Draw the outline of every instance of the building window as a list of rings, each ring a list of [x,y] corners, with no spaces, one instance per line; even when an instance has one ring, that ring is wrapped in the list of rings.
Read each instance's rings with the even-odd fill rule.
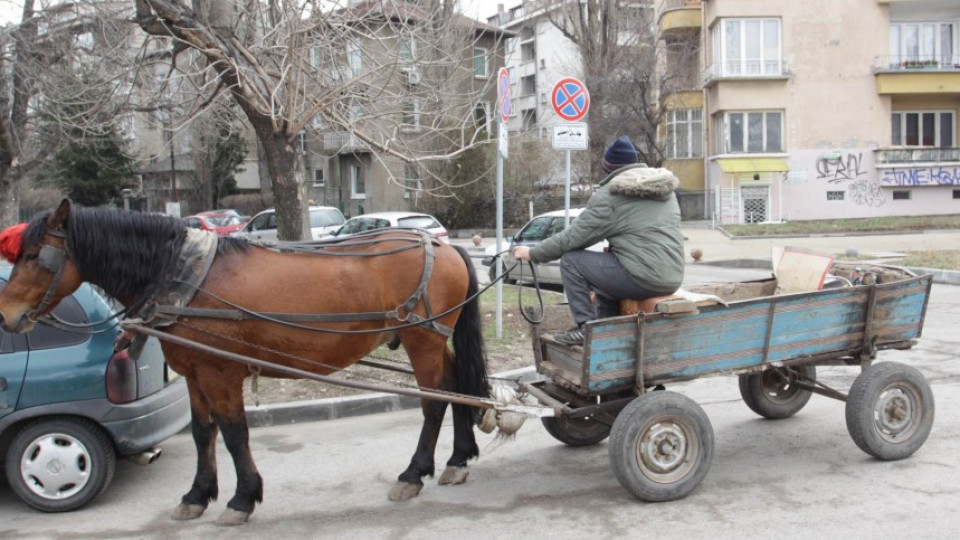
[[[521,111],[522,127],[523,130],[532,130],[536,128],[537,120],[536,110],[531,108],[532,109],[525,109]]]
[[[324,176],[324,169],[314,169],[314,173],[313,186],[316,187],[324,187],[325,183]]]
[[[407,99],[402,104],[402,108],[401,129],[405,131],[417,131],[420,127],[420,104],[419,100],[413,99]]]
[[[488,51],[486,48],[478,47],[474,47],[473,51],[474,57],[474,76],[477,78],[487,78],[489,75],[489,64]]]
[[[308,149],[306,133],[305,131],[300,131],[298,134],[298,147],[301,153],[302,154],[306,154]]]
[[[723,77],[744,76],[772,76],[781,75],[781,46],[780,31],[781,23],[780,19],[751,18],[747,19],[722,19],[712,28],[714,75]]]
[[[957,47],[955,43],[957,33],[956,24],[952,22],[934,21],[912,21],[908,22],[892,22],[889,27],[889,50],[891,58],[891,66],[910,68],[933,67],[943,66],[952,68],[957,62],[953,57]]]
[[[360,75],[362,68],[362,56],[360,47],[356,44],[349,44],[346,48],[346,52],[349,69],[352,77],[356,77]]]
[[[365,180],[363,168],[358,165],[350,165],[351,189],[351,199],[365,199],[366,192],[365,189]]]
[[[843,201],[845,196],[845,191],[826,191],[826,197],[827,201]]]
[[[960,199],[960,190],[956,189],[952,191],[952,198],[955,199]]]
[[[476,105],[474,112],[474,118],[476,127],[479,131],[483,131],[489,134],[490,132],[490,104],[486,102],[481,102]]]
[[[520,95],[521,97],[533,95],[535,94],[536,86],[536,78],[532,75],[528,75],[530,76],[525,76],[520,79]]]
[[[894,190],[892,193],[893,200],[911,200],[911,191],[907,190]]]
[[[723,137],[717,139],[719,148],[716,149],[720,153],[776,153],[783,152],[783,113],[778,111],[752,111],[748,112],[728,112],[718,116],[718,133],[722,133]]]
[[[404,163],[404,176],[403,180],[404,186],[404,198],[417,200],[422,190],[422,185],[416,165],[409,163]]]
[[[954,147],[955,114],[953,111],[899,111],[892,113],[892,144],[896,146],[950,147]]]
[[[536,51],[534,42],[530,42],[521,44],[520,48],[521,54],[521,63],[531,62],[535,61],[536,55]]]
[[[666,149],[667,157],[671,159],[693,158],[702,157],[702,109],[696,109],[667,111],[667,134]]]
[[[404,33],[398,38],[399,44],[399,60],[403,63],[413,63],[416,57],[415,42],[411,35]]]

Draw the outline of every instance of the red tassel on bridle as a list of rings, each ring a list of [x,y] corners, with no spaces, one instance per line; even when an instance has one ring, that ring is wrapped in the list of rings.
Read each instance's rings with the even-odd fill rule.
[[[18,257],[22,246],[23,235],[24,231],[27,227],[28,223],[21,223],[7,228],[0,233],[0,255],[9,262],[14,263]]]

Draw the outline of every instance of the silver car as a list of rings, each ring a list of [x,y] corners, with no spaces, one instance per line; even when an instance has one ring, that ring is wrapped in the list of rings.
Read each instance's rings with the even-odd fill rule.
[[[514,266],[517,262],[512,253],[512,249],[516,246],[536,247],[546,239],[564,230],[566,226],[565,210],[558,210],[538,215],[524,225],[505,247],[508,251],[501,257],[504,267],[504,271],[508,273],[504,278],[504,282],[510,284],[515,283],[521,279],[521,265]],[[559,259],[549,262],[535,265],[537,276],[540,283],[558,285],[562,285]],[[496,248],[494,246],[486,249],[486,256],[482,262],[489,267],[489,275],[492,282],[496,277],[496,267],[493,263],[493,256]],[[532,282],[532,276],[528,264],[523,262],[522,275],[522,282]],[[586,248],[595,251],[603,251],[609,243],[605,240]],[[570,221],[575,219],[585,209],[581,208],[570,208]]]
[[[257,214],[240,230],[230,234],[231,236],[244,238],[256,241],[277,241],[277,223],[275,209],[268,209]],[[338,229],[345,222],[345,218],[338,208],[326,206],[310,206],[309,211],[312,240],[317,240]]]
[[[341,228],[332,233],[332,236],[343,236],[383,228],[413,228],[425,230],[445,242],[449,243],[449,237],[447,229],[433,216],[426,214],[414,212],[390,211],[392,212],[379,212],[364,214],[347,220]]]

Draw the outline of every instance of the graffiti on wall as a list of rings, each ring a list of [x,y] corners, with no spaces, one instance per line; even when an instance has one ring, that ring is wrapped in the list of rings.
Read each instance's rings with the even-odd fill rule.
[[[828,156],[821,156],[816,162],[817,180],[825,180],[830,184],[844,184],[850,199],[855,205],[880,206],[886,202],[884,194],[877,183],[868,181],[862,152],[846,152],[848,153]]]
[[[929,166],[913,168],[884,170],[881,179],[881,184],[885,186],[960,186],[960,166]]]

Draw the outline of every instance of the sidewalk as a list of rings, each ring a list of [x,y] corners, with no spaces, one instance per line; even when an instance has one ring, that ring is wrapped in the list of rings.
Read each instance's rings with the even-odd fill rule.
[[[687,239],[685,247],[688,255],[693,248],[700,248],[703,253],[701,261],[696,263],[689,257],[687,265],[710,265],[734,267],[769,268],[772,248],[776,246],[802,248],[834,255],[847,253],[854,250],[862,257],[893,256],[907,251],[928,250],[960,250],[960,231],[929,231],[925,233],[873,235],[831,235],[784,238],[731,238],[718,230],[700,227],[687,227],[682,230]],[[256,427],[332,419],[419,407],[419,399],[392,394],[374,393],[349,397],[276,404],[246,408],[249,427]],[[916,274],[933,274],[935,283],[960,285],[960,269],[952,271],[912,268]],[[481,247],[474,246],[471,239],[454,238],[452,243],[466,247],[473,257],[481,257],[485,248],[494,244],[495,238],[484,238]],[[502,378],[531,378],[535,376],[532,367],[494,376]]]

